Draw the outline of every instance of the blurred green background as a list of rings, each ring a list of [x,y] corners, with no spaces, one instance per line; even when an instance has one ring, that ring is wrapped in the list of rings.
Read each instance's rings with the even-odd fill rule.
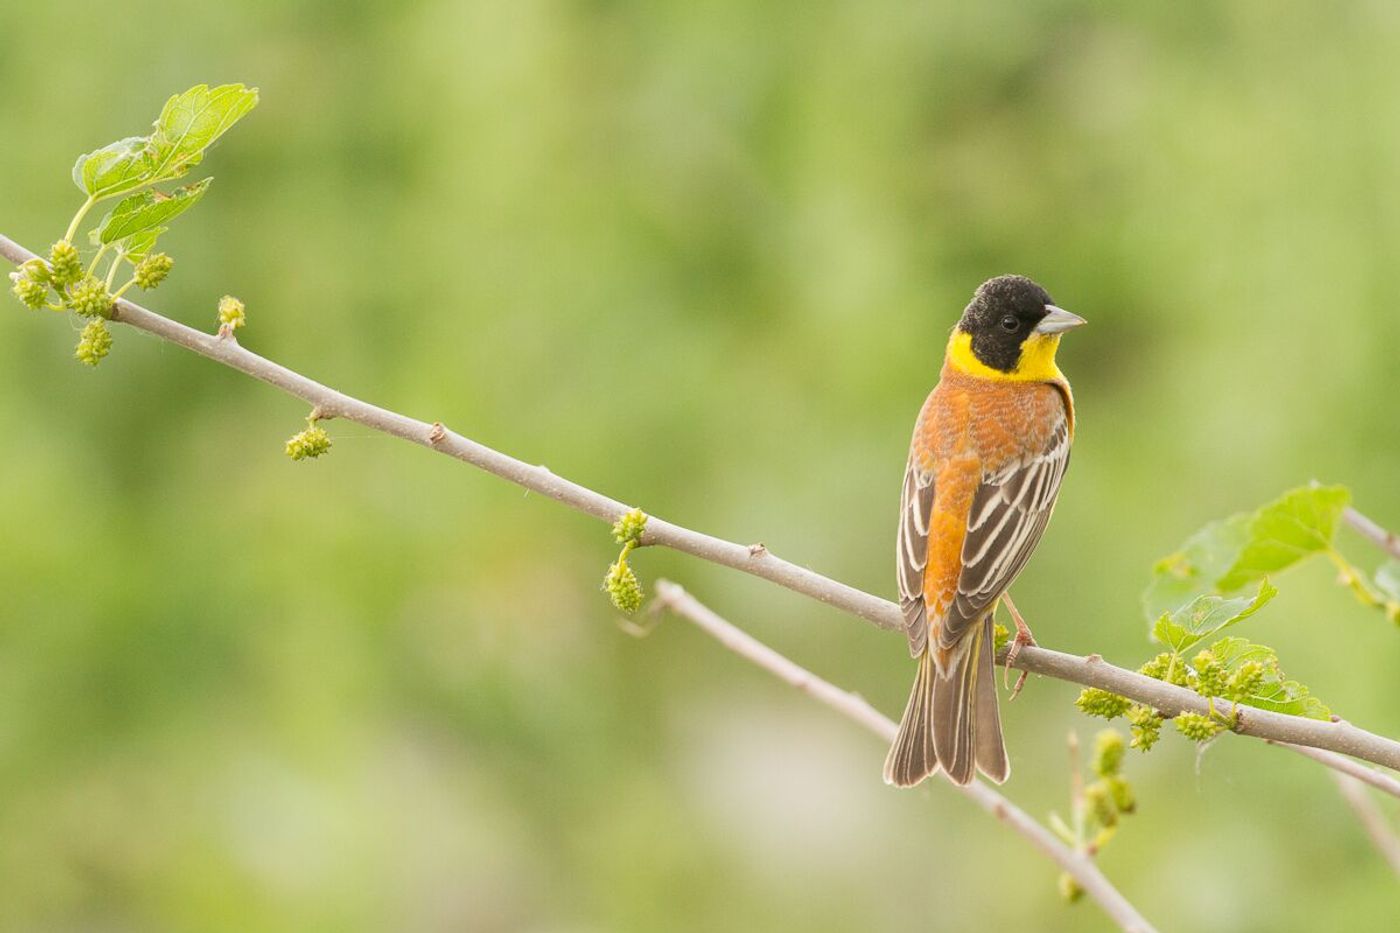
[[[891,596],[895,506],[911,421],[935,377],[947,331],[980,280],[1025,272],[1090,321],[1061,351],[1080,406],[1077,448],[1055,521],[1015,591],[1043,644],[1135,665],[1150,655],[1137,599],[1151,563],[1201,524],[1314,478],[1351,484],[1363,511],[1400,526],[1396,257],[1400,252],[1400,7],[1388,3],[1189,2],[1116,11],[1101,3],[740,2],[263,2],[189,7],[133,0],[121,7],[33,5],[0,31],[0,232],[38,249],[56,238],[81,199],[67,176],[76,155],[146,128],[167,95],[203,81],[259,85],[263,102],[205,160],[216,185],[166,240],[178,266],[151,306],[209,330],[222,293],[248,302],[244,344],[347,392],[431,420],[684,524],[747,543]],[[336,421],[329,459],[294,465],[281,452],[305,406],[223,368],[124,329],[97,372],[72,363],[73,326],[5,298],[0,318],[0,929],[627,931],[1106,928],[1094,904],[1062,905],[1050,863],[938,782],[901,794],[879,783],[882,744],[671,619],[645,641],[622,635],[598,583],[616,549],[602,525],[444,458]],[[1127,759],[1142,804],[1101,860],[1126,895],[1163,928],[1257,930],[1389,927],[1397,884],[1320,767],[1257,742],[1224,739],[1202,756],[1170,730],[1156,752]],[[1281,577],[1282,596],[1242,633],[1275,645],[1288,670],[1351,721],[1397,735],[1400,632],[1346,595],[1318,561]],[[897,715],[914,671],[900,639],[759,581],[675,554],[642,551],[634,562],[645,581],[666,575],[790,656]],[[1004,713],[1015,773],[1005,791],[1038,818],[1067,806],[1066,732],[1093,736],[1068,684],[1036,679]],[[1346,548],[1366,567],[1379,559],[1351,537]]]

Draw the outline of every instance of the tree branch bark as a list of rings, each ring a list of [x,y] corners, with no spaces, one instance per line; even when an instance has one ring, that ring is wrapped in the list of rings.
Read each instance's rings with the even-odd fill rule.
[[[1400,798],[1400,781],[1388,774],[1380,772],[1346,756],[1306,746],[1266,739],[1269,744],[1288,749],[1322,764],[1336,771],[1354,778],[1396,798]]]
[[[1388,530],[1352,507],[1348,506],[1343,510],[1343,520],[1357,532],[1368,539],[1395,559],[1400,560],[1400,536]]]
[[[112,320],[154,335],[265,382],[319,409],[322,417],[339,417],[443,453],[609,523],[631,510],[628,505],[467,438],[438,424],[421,421],[349,396],[241,347],[234,337],[205,333],[167,318],[125,299],[117,300]],[[698,532],[651,516],[641,543],[664,546],[759,577],[855,615],[883,629],[902,630],[903,618],[896,604],[776,557],[761,545],[746,546]],[[1108,690],[1174,715],[1185,710],[1207,713],[1207,700],[1192,692],[1110,664],[1097,655],[1081,657],[1027,645],[1018,654],[1014,668]],[[1338,752],[1400,770],[1400,743],[1342,722],[1325,723],[1242,706],[1237,733]],[[17,265],[36,256],[29,250],[0,234],[0,255]],[[1217,699],[1216,708],[1230,704]]]
[[[843,690],[812,673],[719,616],[677,584],[662,579],[655,584],[657,598],[653,606],[666,608],[697,626],[733,652],[866,728],[888,743],[894,739],[898,726],[858,695]],[[939,780],[938,784],[960,791],[985,811],[1005,823],[1074,878],[1079,885],[1124,930],[1149,931],[1154,928],[1112,884],[1092,859],[1069,848],[1038,822],[985,783],[977,779],[966,787]]]

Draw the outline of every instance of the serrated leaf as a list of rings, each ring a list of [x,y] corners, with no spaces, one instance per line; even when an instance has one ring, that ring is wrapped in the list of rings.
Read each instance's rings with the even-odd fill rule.
[[[1287,680],[1280,668],[1274,649],[1237,637],[1226,637],[1212,645],[1210,651],[1228,673],[1232,673],[1245,663],[1253,661],[1263,665],[1265,673],[1258,689],[1240,701],[1243,705],[1317,719],[1329,719],[1332,711],[1320,700],[1311,694],[1309,688],[1295,680]]]
[[[81,156],[76,161],[72,174],[75,184],[92,198],[101,199],[126,193],[144,185],[150,177],[152,167],[146,137],[128,137]]]
[[[1281,713],[1323,720],[1331,719],[1331,710],[1320,700],[1311,694],[1309,688],[1296,681],[1267,676],[1259,691],[1241,701],[1246,705]]]
[[[155,227],[137,233],[119,245],[123,257],[133,265],[139,264],[154,248],[159,237],[169,229],[165,227]]]
[[[213,88],[198,85],[169,99],[162,110],[151,136],[126,138],[79,157],[71,173],[75,184],[94,199],[103,199],[130,193],[150,184],[181,177],[202,160],[204,151],[258,103],[258,91],[237,83]]]
[[[239,84],[229,84],[211,88],[203,83],[171,97],[163,108],[151,137],[156,179],[179,177],[202,159],[203,152],[258,103],[258,91]]]
[[[1176,611],[1162,614],[1153,625],[1152,638],[1179,654],[1184,653],[1201,641],[1249,617],[1265,605],[1277,594],[1277,589],[1264,579],[1253,597],[1227,598],[1214,595],[1201,595]]]
[[[1241,513],[1226,519],[1209,523],[1189,538],[1179,551],[1160,560],[1154,566],[1152,579],[1141,598],[1146,616],[1150,621],[1181,607],[1197,596],[1214,592],[1216,580],[1228,570],[1248,539],[1247,526],[1251,517],[1248,513]]]
[[[1268,646],[1254,643],[1245,638],[1232,636],[1223,638],[1211,646],[1210,651],[1228,672],[1232,672],[1242,664],[1252,661],[1256,661],[1266,666],[1278,664],[1275,650]]]
[[[1339,517],[1351,498],[1349,490],[1343,486],[1297,488],[1255,511],[1247,526],[1248,539],[1229,569],[1215,583],[1222,592],[1237,590],[1263,577],[1281,570],[1310,555],[1331,547]]]
[[[99,239],[103,244],[116,242],[148,229],[165,224],[195,204],[207,189],[212,179],[207,178],[199,182],[183,187],[168,195],[149,189],[127,197],[117,204],[102,221],[98,228]]]

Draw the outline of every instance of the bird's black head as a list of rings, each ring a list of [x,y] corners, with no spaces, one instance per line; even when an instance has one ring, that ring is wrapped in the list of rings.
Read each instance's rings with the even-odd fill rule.
[[[960,319],[957,330],[969,335],[972,354],[985,366],[1006,374],[1015,374],[1021,362],[1024,343],[1031,337],[1055,335],[1083,323],[1082,319],[1056,307],[1047,291],[1030,279],[1019,275],[1003,275],[984,282],[978,289]]]

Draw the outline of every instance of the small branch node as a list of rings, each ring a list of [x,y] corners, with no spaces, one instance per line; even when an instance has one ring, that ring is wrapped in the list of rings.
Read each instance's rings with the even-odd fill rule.
[[[761,542],[748,545],[748,552],[750,557],[755,558],[760,558],[768,554],[766,546]]]
[[[431,427],[428,433],[427,438],[428,443],[432,445],[436,445],[442,442],[446,437],[446,430],[444,426],[441,422],[434,422]]]

